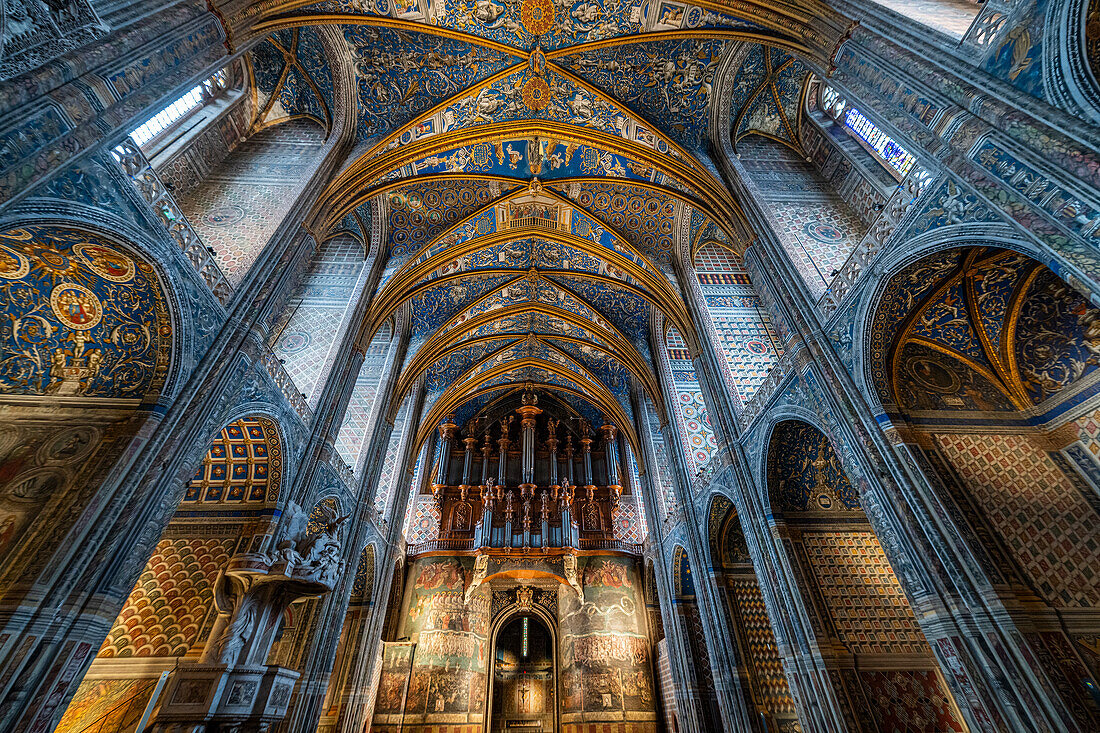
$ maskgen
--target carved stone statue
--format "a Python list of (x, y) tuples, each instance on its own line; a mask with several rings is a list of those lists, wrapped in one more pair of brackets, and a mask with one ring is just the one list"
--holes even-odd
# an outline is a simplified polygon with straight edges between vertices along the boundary
[(563, 567), (566, 580), (571, 587), (577, 592), (579, 598), (583, 599), (583, 588), (580, 582), (578, 573), (577, 560), (576, 556), (571, 554), (567, 554), (563, 556)]
[(338, 578), (341, 564), (339, 528), (351, 515), (340, 517), (336, 509), (328, 504), (321, 504), (322, 515), (317, 529), (310, 531), (309, 526), (309, 516), (296, 504), (291, 501), (283, 515), (288, 516), (274, 552), (270, 557), (272, 565), (285, 564), (284, 574), (305, 581), (314, 581), (331, 588)]

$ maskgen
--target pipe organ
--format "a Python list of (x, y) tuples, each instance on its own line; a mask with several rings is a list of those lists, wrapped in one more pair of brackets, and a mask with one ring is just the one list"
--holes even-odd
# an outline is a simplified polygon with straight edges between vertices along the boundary
[(622, 447), (617, 427), (607, 424), (594, 428), (578, 416), (555, 417), (538, 406), (536, 394), (526, 393), (516, 409), (491, 421), (477, 416), (461, 427), (448, 418), (440, 424), (431, 490), (440, 511), (441, 523), (440, 540), (468, 540), (470, 549), (487, 548), (533, 550), (573, 548), (612, 539), (612, 511), (623, 491), (620, 454)]

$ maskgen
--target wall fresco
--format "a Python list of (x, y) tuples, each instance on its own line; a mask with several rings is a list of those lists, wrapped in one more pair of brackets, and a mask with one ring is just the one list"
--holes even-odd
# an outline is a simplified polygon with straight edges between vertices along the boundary
[(622, 558), (594, 556), (587, 559), (581, 572), (583, 598), (565, 589), (559, 593), (558, 607), (560, 651), (561, 718), (563, 725), (629, 719), (639, 726), (656, 726), (655, 692), (645, 618), (644, 599), (635, 562)]
[(5, 318), (0, 327), (0, 393), (82, 397), (143, 399), (154, 395), (167, 376), (171, 329), (163, 292), (153, 267), (100, 235), (58, 225), (30, 225), (0, 233), (0, 287)]
[[(424, 732), (441, 723), (480, 723), (485, 709), (485, 691), (487, 687), (490, 601), (486, 590), (478, 590), (466, 603), (464, 595), (469, 569), (466, 562), (455, 558), (430, 558), (414, 562), (409, 566), (405, 606), (405, 619), (400, 634), (417, 643), (410, 665), (404, 708), (404, 731)], [(387, 709), (394, 708), (393, 701), (387, 696)]]

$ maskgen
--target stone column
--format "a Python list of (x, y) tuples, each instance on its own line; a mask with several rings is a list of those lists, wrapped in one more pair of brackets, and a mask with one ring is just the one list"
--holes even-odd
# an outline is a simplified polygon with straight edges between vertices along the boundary
[[(761, 721), (745, 706), (747, 697), (741, 688), (736, 659), (736, 645), (729, 635), (729, 626), (724, 621), (724, 610), (719, 601), (714, 577), (701, 571), (710, 566), (706, 507), (697, 506), (693, 492), (693, 482), (682, 447), (684, 443), (677, 431), (677, 423), (671, 422), (662, 427), (671, 464), (677, 498), (684, 515), (683, 536), (684, 548), (690, 563), (696, 574), (696, 596), (705, 638), (705, 644), (712, 667), (715, 693), (721, 720), (714, 723), (722, 725), (725, 730), (757, 730)], [(677, 409), (674, 386), (661, 378), (661, 396), (668, 414), (674, 414)], [(658, 358), (667, 359), (665, 350), (654, 348)]]
[(675, 702), (681, 728), (685, 731), (704, 731), (694, 667), (688, 652), (689, 647), (673, 604), (670, 563), (671, 549), (661, 546), (659, 539), (665, 535), (665, 519), (658, 509), (657, 498), (662, 489), (659, 483), (656, 454), (650, 430), (645, 397), (640, 386), (635, 384), (631, 392), (631, 403), (635, 427), (639, 439), (641, 454), (637, 457), (640, 479), (643, 485), (644, 510), (647, 514), (651, 535), (652, 560), (658, 587), (658, 597), (673, 677), (677, 682)]

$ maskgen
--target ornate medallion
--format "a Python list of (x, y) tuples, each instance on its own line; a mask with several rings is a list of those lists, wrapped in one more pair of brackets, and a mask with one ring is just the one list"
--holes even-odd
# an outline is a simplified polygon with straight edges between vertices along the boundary
[(810, 237), (818, 242), (827, 243), (834, 243), (843, 240), (844, 236), (842, 232), (834, 226), (826, 222), (820, 220), (816, 220), (807, 223), (804, 227), (804, 232)]
[(0, 246), (0, 278), (15, 280), (24, 277), (29, 271), (29, 260), (19, 253), (6, 247)]
[(74, 245), (73, 251), (83, 258), (94, 272), (105, 279), (119, 283), (128, 282), (133, 279), (136, 270), (134, 262), (123, 254), (109, 248), (99, 245), (87, 243)]
[(203, 217), (206, 224), (217, 227), (227, 227), (237, 223), (243, 220), (245, 216), (245, 212), (242, 207), (234, 205), (215, 208)]
[(553, 0), (523, 0), (521, 7), (521, 22), (527, 32), (537, 37), (547, 33), (553, 29), (555, 20), (555, 10)]
[(538, 111), (546, 107), (551, 102), (551, 94), (550, 89), (546, 81), (540, 77), (532, 77), (526, 81), (522, 88), (521, 92), (523, 101), (527, 108), (533, 111)]
[(103, 307), (97, 296), (90, 290), (80, 285), (67, 283), (54, 288), (50, 296), (51, 308), (59, 320), (65, 325), (75, 330), (88, 330), (94, 328), (101, 321), (103, 313)]

